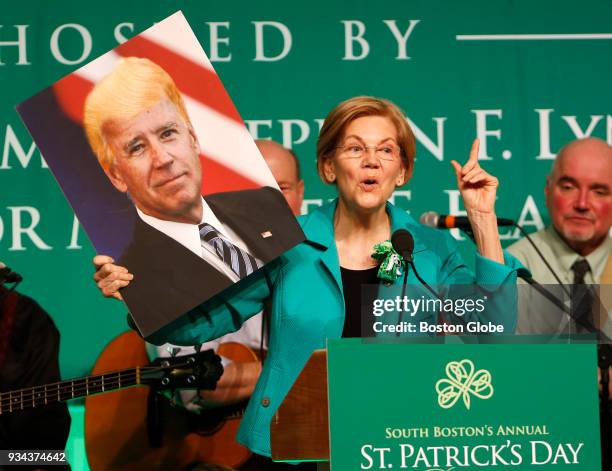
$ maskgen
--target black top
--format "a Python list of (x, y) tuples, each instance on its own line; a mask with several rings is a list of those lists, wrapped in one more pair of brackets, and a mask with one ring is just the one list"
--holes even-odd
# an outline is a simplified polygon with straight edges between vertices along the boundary
[(341, 267), (341, 274), (345, 304), (345, 321), (342, 336), (347, 338), (360, 337), (373, 337), (372, 325), (373, 321), (372, 306), (373, 301), (376, 296), (375, 290), (367, 290), (364, 285), (375, 285), (380, 284), (377, 275), (379, 267), (378, 266), (363, 270), (352, 270)]

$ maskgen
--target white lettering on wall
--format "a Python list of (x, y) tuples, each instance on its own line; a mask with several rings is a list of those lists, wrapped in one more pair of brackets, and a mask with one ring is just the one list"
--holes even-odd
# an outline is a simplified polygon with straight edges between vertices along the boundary
[[(366, 30), (365, 24), (363, 22), (355, 20), (344, 20), (340, 22), (344, 24), (345, 48), (345, 53), (342, 60), (361, 60), (368, 56), (370, 49), (368, 42), (363, 37)], [(355, 48), (356, 44), (360, 48), (359, 53), (356, 53)]]
[[(29, 25), (13, 25), (13, 27), (17, 29), (17, 40), (6, 40), (0, 41), (0, 48), (7, 47), (18, 47), (18, 58), (17, 65), (32, 65), (27, 59), (27, 53), (26, 30)], [(0, 57), (0, 65), (6, 65), (1, 59), (1, 54)], [(4, 25), (0, 25), (0, 33), (3, 26)]]
[(497, 138), (499, 141), (501, 138), (501, 129), (487, 129), (487, 117), (492, 116), (499, 118), (498, 119), (502, 118), (502, 109), (496, 109), (494, 110), (471, 110), (476, 116), (476, 134), (480, 141), (479, 154), (479, 160), (493, 160), (488, 154), (487, 147), (487, 139), (489, 136)]
[[(396, 205), (403, 208), (403, 207), (404, 206), (397, 203), (399, 203), (398, 199), (404, 199), (409, 202), (411, 199), (411, 190), (395, 190), (389, 199), (389, 202), (394, 205)], [(409, 209), (404, 208), (405, 209), (407, 213), (411, 213)]]
[(384, 20), (383, 22), (385, 23), (393, 35), (397, 42), (398, 48), (398, 52), (396, 58), (398, 60), (409, 60), (410, 58), (407, 54), (407, 42), (415, 27), (421, 20), (409, 20), (409, 25), (405, 32), (402, 34), (397, 26), (396, 20)]
[[(281, 124), (283, 140), (282, 141), (283, 146), (290, 149), (295, 145), (301, 144), (309, 138), (310, 130), (308, 123), (305, 121), (297, 119), (278, 120)], [(298, 132), (297, 136), (294, 136), (293, 131), (295, 128)]]
[(415, 137), (437, 160), (442, 161), (444, 160), (444, 123), (447, 118), (445, 117), (438, 117), (436, 118), (432, 118), (436, 125), (436, 135), (437, 139), (435, 144), (415, 123), (408, 118), (406, 118), (414, 133)]
[(302, 203), (301, 210), (301, 214), (307, 214), (311, 211), (323, 205), (323, 199), (319, 198), (320, 199), (307, 199), (305, 198)]
[(221, 55), (219, 52), (219, 45), (221, 44), (229, 48), (229, 44), (230, 40), (229, 36), (220, 37), (219, 33), (220, 27), (229, 30), (230, 26), (230, 22), (226, 21), (224, 22), (209, 22), (205, 23), (209, 26), (209, 39), (210, 47), (208, 56), (211, 62), (227, 62), (231, 61), (231, 52), (226, 55)]
[(590, 117), (590, 121), (587, 129), (583, 131), (579, 125), (576, 116), (562, 116), (561, 118), (566, 122), (577, 139), (582, 139), (591, 136), (596, 125), (603, 119), (603, 115), (596, 115)]
[(66, 249), (71, 250), (80, 249), (83, 247), (78, 244), (79, 225), (79, 222), (76, 216), (76, 214), (73, 219), (70, 242)]
[[(290, 31), (283, 23), (272, 21), (253, 21), (255, 28), (255, 40), (256, 52), (254, 61), (272, 62), (281, 60), (289, 54), (292, 46), (292, 36)], [(268, 56), (265, 54), (264, 41), (264, 28), (274, 28), (281, 33), (283, 40), (283, 47), (281, 52), (275, 55)]]
[(538, 157), (537, 155), (535, 160), (554, 159), (556, 155), (551, 152), (550, 143), (550, 115), (555, 109), (535, 109), (536, 113), (538, 113), (539, 123), (540, 148)]
[[(40, 221), (40, 214), (36, 208), (28, 206), (16, 206), (7, 208), (12, 212), (12, 244), (9, 250), (14, 251), (20, 251), (27, 250), (23, 243), (23, 236), (27, 236), (38, 249), (45, 250), (50, 250), (53, 248), (46, 244), (34, 230)], [(22, 214), (28, 214), (30, 220), (28, 225), (22, 225)]]
[(324, 123), (324, 119), (320, 118), (316, 118), (315, 120), (314, 118), (315, 123), (318, 125), (317, 134), (317, 135), (319, 134), (322, 127)]
[[(88, 30), (82, 25), (74, 23), (68, 23), (60, 26), (53, 31), (50, 41), (50, 50), (57, 61), (63, 64), (70, 65), (78, 64), (84, 61), (88, 57), (92, 50), (92, 37)], [(83, 47), (81, 55), (76, 59), (71, 60), (65, 57), (60, 50), (59, 43), (60, 33), (69, 28), (78, 32), (82, 40)]]
[(114, 37), (118, 44), (122, 44), (128, 40), (129, 38), (123, 35), (123, 30), (127, 29), (132, 34), (134, 30), (134, 23), (124, 22), (117, 25), (114, 29)]
[[(545, 227), (539, 210), (532, 195), (528, 195), (522, 208), (517, 224), (526, 229), (530, 226), (534, 227), (535, 230), (539, 230)], [(500, 239), (504, 240), (511, 239), (518, 239), (522, 235), (518, 228), (517, 228), (505, 234), (500, 234)]]
[[(33, 141), (31, 144), (27, 152), (24, 149), (17, 137), (10, 124), (8, 124), (6, 128), (4, 145), (3, 148), (2, 159), (0, 163), (0, 169), (9, 169), (13, 168), (9, 164), (9, 155), (11, 150), (14, 152), (22, 167), (27, 168), (33, 155), (35, 150), (37, 149)], [(49, 168), (48, 167), (41, 155), (41, 167), (44, 168)]]
[[(448, 207), (448, 214), (459, 216), (463, 216), (468, 215), (466, 211), (462, 209), (461, 205), (462, 201), (461, 195), (459, 189), (455, 190), (444, 190), (445, 193), (447, 193), (449, 202)], [(451, 229), (450, 232), (453, 237), (458, 240), (466, 240), (461, 234), (460, 229)]]
[(260, 127), (266, 127), (271, 130), (272, 126), (272, 120), (245, 120), (245, 123), (249, 132), (254, 139), (270, 139), (269, 134), (265, 136), (260, 134)]

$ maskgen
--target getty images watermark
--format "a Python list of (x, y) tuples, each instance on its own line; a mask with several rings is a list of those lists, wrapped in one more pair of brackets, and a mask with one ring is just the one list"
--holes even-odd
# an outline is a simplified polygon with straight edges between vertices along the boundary
[(463, 285), (438, 289), (435, 296), (418, 286), (407, 287), (404, 293), (401, 287), (393, 286), (380, 289), (380, 287), (366, 287), (362, 297), (362, 337), (429, 335), (484, 335), (513, 333), (516, 317), (516, 291), (499, 288), (494, 292), (471, 286)]

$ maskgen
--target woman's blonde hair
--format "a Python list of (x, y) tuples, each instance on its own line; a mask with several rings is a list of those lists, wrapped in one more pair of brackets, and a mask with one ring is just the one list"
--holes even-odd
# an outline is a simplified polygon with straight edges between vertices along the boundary
[(175, 106), (187, 125), (191, 125), (182, 97), (174, 81), (166, 71), (149, 59), (133, 57), (129, 57), (121, 60), (109, 75), (96, 84), (85, 100), (83, 124), (90, 146), (104, 169), (108, 171), (114, 160), (114, 156), (105, 138), (105, 129), (112, 123), (131, 119), (143, 111), (153, 106), (163, 99), (168, 98)]
[(333, 157), (344, 136), (345, 131), (349, 124), (356, 119), (368, 116), (379, 116), (389, 118), (397, 130), (397, 142), (400, 148), (400, 154), (405, 173), (403, 184), (409, 180), (413, 172), (416, 144), (414, 135), (402, 111), (391, 101), (369, 96), (357, 96), (344, 101), (335, 107), (326, 117), (318, 138), (317, 149), (317, 168), (320, 178), (327, 183), (332, 183), (326, 177), (323, 170), (325, 161)]

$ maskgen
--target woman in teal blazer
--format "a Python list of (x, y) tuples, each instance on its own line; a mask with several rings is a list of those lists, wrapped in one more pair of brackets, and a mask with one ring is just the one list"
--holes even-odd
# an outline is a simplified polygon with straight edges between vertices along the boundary
[[(338, 253), (334, 241), (333, 218), (338, 202), (336, 200), (299, 219), (307, 240), (286, 253), (274, 268), (261, 275), (246, 288), (233, 295), (222, 294), (213, 306), (204, 306), (186, 316), (153, 338), (153, 343), (167, 341), (181, 345), (193, 345), (207, 338), (216, 338), (237, 329), (245, 318), (262, 310), (264, 300), (271, 295), (271, 308), (270, 341), (262, 372), (241, 424), (238, 440), (256, 453), (270, 456), (270, 424), (274, 414), (313, 351), (325, 347), (327, 338), (340, 338), (343, 330), (345, 309)], [(516, 283), (515, 269), (519, 267), (515, 259), (508, 255), (508, 265), (502, 265), (480, 255), (476, 255), (476, 280), (459, 255), (456, 243), (448, 234), (418, 224), (404, 211), (387, 203), (386, 210), (391, 220), (391, 230), (408, 229), (415, 239), (414, 262), (422, 278), (433, 286), (478, 283), (490, 290), (504, 283)], [(516, 315), (511, 305), (499, 311), (508, 317), (492, 319), (496, 324), (503, 325), (506, 332), (514, 331)], [(412, 270), (408, 277), (408, 284), (419, 284)], [(394, 284), (401, 284), (403, 280), (399, 277)]]
[[(238, 329), (244, 320), (262, 310), (264, 301), (271, 298), (270, 339), (265, 363), (241, 425), (238, 440), (257, 453), (270, 456), (270, 423), (275, 412), (313, 351), (325, 347), (326, 339), (341, 337), (345, 323), (345, 295), (347, 288), (343, 283), (343, 271), (376, 270), (376, 261), (370, 256), (374, 245), (385, 240), (397, 229), (407, 229), (414, 237), (414, 263), (423, 279), (432, 286), (479, 283), (491, 290), (506, 283), (515, 284), (518, 263), (511, 257), (504, 258), (498, 235), (494, 207), (497, 179), (487, 174), (477, 163), (478, 141), (474, 143), (469, 159), (463, 167), (453, 161), (458, 183), (477, 243), (476, 276), (469, 271), (459, 256), (455, 242), (449, 235), (419, 225), (405, 212), (386, 202), (394, 189), (410, 180), (414, 162), (415, 140), (402, 112), (391, 102), (370, 97), (357, 97), (341, 103), (327, 117), (320, 133), (317, 149), (317, 164), (321, 179), (338, 187), (339, 198), (299, 219), (307, 239), (254, 275), (179, 319), (148, 340), (154, 343), (170, 342), (181, 345), (194, 345)], [(513, 331), (516, 317), (511, 308), (493, 320), (507, 332)], [(411, 270), (407, 283), (418, 283)], [(438, 322), (432, 315), (423, 319), (431, 323)], [(393, 283), (401, 284), (402, 278)]]

